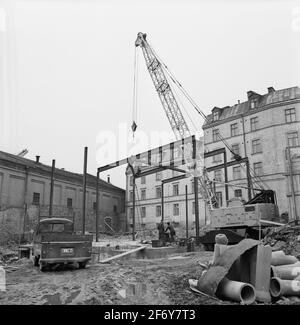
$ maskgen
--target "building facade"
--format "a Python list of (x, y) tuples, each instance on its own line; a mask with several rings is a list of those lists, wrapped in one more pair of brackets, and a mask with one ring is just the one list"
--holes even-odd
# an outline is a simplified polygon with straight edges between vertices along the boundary
[[(10, 154), (4, 152), (0, 152), (0, 220), (0, 224), (5, 224), (12, 229), (8, 230), (19, 234), (31, 231), (37, 221), (38, 217), (44, 217), (49, 215), (50, 190), (51, 167), (43, 164), (38, 161), (34, 161)], [(56, 168), (54, 176), (53, 207), (53, 215), (61, 217), (67, 217), (74, 218), (75, 226), (76, 230), (82, 230), (82, 209), (83, 193), (82, 189), (83, 179), (82, 175)], [(124, 231), (126, 228), (125, 209), (125, 190), (122, 189), (100, 179), (99, 209), (100, 219), (100, 231), (111, 231), (110, 227), (116, 231)], [(95, 232), (96, 196), (96, 177), (88, 174), (87, 179), (86, 208), (86, 231)]]
[[(279, 90), (269, 87), (267, 93), (262, 95), (252, 91), (247, 91), (247, 101), (231, 106), (227, 106), (222, 108), (214, 107), (203, 126), (205, 145), (207, 151), (226, 147), (227, 161), (233, 160), (233, 155), (225, 145), (221, 138), (231, 147), (234, 153), (239, 154), (242, 158), (248, 157), (252, 175), (251, 180), (253, 189), (259, 189), (261, 185), (266, 189), (275, 190), (280, 213), (288, 212), (290, 219), (295, 218), (293, 205), (297, 204), (300, 208), (300, 200), (299, 173), (295, 170), (293, 177), (294, 188), (293, 192), (294, 200), (292, 200), (292, 193), (288, 171), (288, 156), (289, 148), (297, 148), (300, 144), (299, 138), (300, 128), (300, 87), (295, 87)], [(247, 187), (247, 177), (245, 164), (228, 167), (229, 198), (238, 197), (248, 201), (248, 192), (247, 188), (234, 187), (233, 185)], [(223, 184), (216, 184), (216, 191), (220, 206), (225, 206), (225, 188)], [(213, 166), (223, 163), (223, 156), (219, 155), (206, 159), (206, 166)], [(208, 177), (224, 183), (224, 170), (220, 169), (210, 173)]]
[[(135, 216), (137, 229), (156, 229), (157, 224), (162, 220), (162, 181), (182, 174), (172, 170), (165, 170), (146, 176), (135, 179), (136, 189), (135, 195), (136, 201), (136, 212)], [(186, 225), (186, 199), (185, 188), (187, 185), (188, 197), (188, 227), (192, 229), (195, 224), (195, 199), (193, 177), (167, 183), (165, 183), (163, 192), (164, 196), (164, 222), (172, 222), (176, 225), (184, 228)], [(127, 167), (126, 176), (126, 207), (128, 223), (132, 226), (132, 222), (133, 210), (132, 206), (133, 196), (133, 180), (131, 171)], [(204, 203), (199, 192), (198, 194), (200, 211), (199, 216), (201, 226), (205, 226), (205, 214)]]
[[(300, 213), (300, 140), (300, 90), (298, 86), (280, 90), (269, 87), (267, 93), (262, 95), (252, 91), (247, 91), (247, 101), (222, 108), (214, 107), (203, 125), (205, 152), (225, 148), (228, 162), (233, 161), (233, 155), (226, 146), (231, 147), (232, 151), (242, 157), (248, 158), (252, 176), (251, 180), (252, 196), (261, 188), (275, 190), (280, 213), (287, 212), (290, 219), (294, 219), (296, 215)], [(136, 179), (136, 227), (153, 229), (161, 219), (161, 180), (176, 176), (176, 172), (169, 170)], [(189, 228), (194, 226), (195, 208), (192, 177), (164, 184), (164, 221), (172, 221), (180, 227), (185, 227), (186, 220), (185, 195), (185, 185), (188, 185), (188, 202)], [(228, 199), (238, 198), (248, 201), (248, 187), (246, 168), (245, 164), (238, 164), (228, 168)], [(208, 173), (210, 179), (216, 181), (215, 190), (219, 206), (226, 206), (224, 170), (218, 169)], [(126, 210), (128, 223), (132, 225), (132, 176), (129, 167), (126, 172)], [(199, 210), (200, 226), (204, 225), (209, 216), (199, 192)], [(206, 168), (223, 164), (223, 154), (204, 159)], [(291, 160), (288, 153), (292, 149)], [(221, 140), (225, 140), (226, 144)]]

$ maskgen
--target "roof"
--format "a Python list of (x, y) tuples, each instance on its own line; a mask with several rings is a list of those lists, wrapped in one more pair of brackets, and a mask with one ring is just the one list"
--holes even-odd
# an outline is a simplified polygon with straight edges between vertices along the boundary
[[(279, 90), (275, 90), (263, 95), (260, 95), (252, 91), (248, 91), (248, 96), (257, 98), (257, 107), (252, 111), (256, 111), (269, 105), (288, 101), (298, 99), (300, 99), (300, 88), (297, 86), (293, 87)], [(244, 102), (236, 104), (232, 106), (228, 106), (221, 108), (219, 108), (220, 112), (219, 118), (216, 122), (235, 116), (243, 114), (247, 114), (250, 110), (250, 100)], [(204, 124), (202, 128), (209, 127), (209, 124), (213, 124), (213, 119), (212, 114), (208, 115)], [(214, 110), (218, 107), (214, 107), (213, 111)]]
[[(50, 177), (51, 175), (52, 167), (26, 158), (11, 154), (6, 152), (0, 151), (0, 166), (5, 166), (10, 167), (15, 169), (26, 170)], [(55, 168), (54, 178), (58, 180), (62, 180), (67, 181), (81, 185), (83, 182), (83, 175), (81, 174), (70, 172), (59, 168)], [(99, 183), (102, 190), (104, 189), (114, 191), (124, 192), (125, 190), (105, 181), (100, 178)], [(87, 174), (87, 186), (92, 187), (96, 187), (97, 177), (91, 174)]]

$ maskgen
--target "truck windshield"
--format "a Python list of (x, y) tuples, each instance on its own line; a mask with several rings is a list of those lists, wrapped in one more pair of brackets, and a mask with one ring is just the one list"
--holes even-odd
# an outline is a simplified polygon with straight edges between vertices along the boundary
[[(65, 224), (61, 223), (51, 223), (47, 224), (40, 224), (39, 228), (39, 232), (43, 233), (50, 232), (64, 232), (65, 230)], [(66, 228), (68, 228), (67, 226)], [(69, 232), (68, 230), (67, 232)]]

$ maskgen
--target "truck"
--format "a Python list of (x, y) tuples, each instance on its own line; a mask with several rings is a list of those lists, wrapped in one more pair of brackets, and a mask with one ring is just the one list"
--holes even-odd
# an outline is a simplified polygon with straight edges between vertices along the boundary
[(80, 268), (85, 268), (87, 263), (91, 260), (93, 235), (79, 235), (74, 232), (74, 222), (66, 218), (50, 217), (40, 220), (35, 230), (33, 238), (33, 245), (32, 254), (34, 265), (39, 267), (41, 271), (45, 271), (52, 266), (57, 265), (63, 265), (74, 264)]

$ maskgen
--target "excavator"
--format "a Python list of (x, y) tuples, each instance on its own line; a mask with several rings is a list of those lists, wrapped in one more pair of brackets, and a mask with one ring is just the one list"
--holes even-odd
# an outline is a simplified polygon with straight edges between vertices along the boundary
[[(263, 229), (267, 227), (280, 225), (278, 207), (276, 203), (276, 195), (274, 191), (270, 189), (266, 189), (261, 186), (256, 192), (255, 196), (246, 202), (230, 200), (226, 203), (226, 207), (219, 207), (217, 197), (206, 172), (204, 161), (197, 161), (194, 168), (198, 170), (199, 189), (208, 211), (208, 219), (206, 225), (202, 228), (198, 242), (202, 243), (208, 249), (212, 249), (216, 235), (221, 233), (226, 235), (230, 244), (236, 243), (246, 237), (258, 239), (263, 235)], [(206, 116), (182, 85), (171, 72), (166, 65), (160, 58), (147, 40), (147, 34), (139, 32), (135, 44), (135, 48), (141, 47), (147, 68), (168, 120), (175, 136), (177, 140), (191, 136), (190, 130), (181, 111), (170, 83), (178, 89), (192, 105), (200, 116), (205, 120)], [(242, 161), (242, 157), (236, 154), (220, 133), (219, 137), (227, 149), (232, 153), (234, 158), (237, 162)], [(185, 164), (192, 164), (191, 157), (185, 157)], [(134, 120), (132, 126), (132, 130), (134, 133), (138, 125)], [(253, 174), (254, 179), (258, 182), (260, 178)], [(137, 73), (136, 63), (135, 59), (135, 73)], [(133, 89), (136, 90), (136, 84)], [(137, 80), (136, 75), (134, 80)]]

